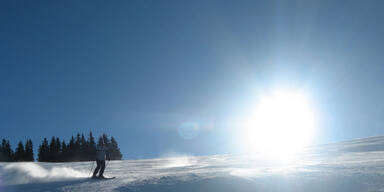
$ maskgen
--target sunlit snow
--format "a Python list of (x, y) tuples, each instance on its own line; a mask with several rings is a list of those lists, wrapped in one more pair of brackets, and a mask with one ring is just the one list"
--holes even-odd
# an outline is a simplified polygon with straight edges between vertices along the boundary
[(171, 192), (181, 191), (185, 192), (202, 191), (240, 192), (245, 191), (253, 192), (262, 191), (322, 191), (346, 191), (350, 192), (359, 191), (384, 191), (384, 141), (384, 137), (373, 137), (310, 148), (304, 153), (298, 156), (294, 162), (274, 161), (268, 160), (257, 154), (247, 155), (222, 155), (198, 157), (187, 156), (168, 158), (137, 160), (113, 161), (107, 164), (105, 176), (114, 176), (118, 178), (111, 180), (93, 180), (88, 178), (93, 162), (61, 163), (0, 163), (0, 191), (118, 191), (128, 191), (145, 192), (150, 191)]

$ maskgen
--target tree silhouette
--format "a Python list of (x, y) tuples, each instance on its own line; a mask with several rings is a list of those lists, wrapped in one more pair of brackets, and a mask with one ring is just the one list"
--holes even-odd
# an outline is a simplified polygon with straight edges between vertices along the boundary
[(69, 142), (67, 149), (66, 161), (74, 161), (75, 151), (75, 140), (73, 136), (72, 136)]
[(32, 161), (32, 162), (34, 161), (34, 157), (33, 148), (32, 140), (28, 139), (25, 145), (25, 155), (24, 160), (27, 161)]
[(96, 157), (96, 145), (95, 140), (91, 131), (88, 136), (86, 152), (87, 156), (87, 160), (93, 161)]
[(13, 151), (10, 144), (9, 145), (9, 140), (2, 139), (2, 141), (0, 149), (0, 162), (9, 162), (13, 161), (14, 152)]
[(68, 149), (66, 144), (64, 140), (63, 140), (61, 145), (60, 160), (61, 162), (65, 162), (68, 161)]
[(49, 147), (47, 138), (44, 138), (40, 146), (39, 145), (38, 154), (38, 161), (43, 162), (47, 162), (49, 153)]
[(109, 151), (110, 149), (110, 156), (111, 160), (120, 160), (122, 159), (122, 155), (118, 146), (118, 144), (114, 137), (112, 135), (111, 140), (111, 142), (109, 146), (110, 147)]
[[(76, 137), (72, 136), (68, 144), (64, 140), (60, 141), (59, 137), (52, 137), (49, 143), (45, 137), (44, 139), (39, 147), (38, 156), (38, 161), (45, 162), (57, 162), (80, 161), (94, 161), (96, 157), (96, 146), (95, 139), (92, 133), (93, 132), (89, 132), (87, 139), (83, 134), (77, 133)], [(116, 139), (112, 136), (110, 140), (106, 134), (99, 137), (98, 142), (99, 143), (103, 142), (108, 148), (111, 156), (111, 160), (118, 160), (122, 159), (122, 155), (118, 146)], [(26, 144), (26, 148), (33, 145), (29, 139)]]
[(22, 142), (23, 141), (19, 141), (19, 142), (16, 149), (14, 157), (14, 161), (25, 161), (25, 151), (24, 146)]

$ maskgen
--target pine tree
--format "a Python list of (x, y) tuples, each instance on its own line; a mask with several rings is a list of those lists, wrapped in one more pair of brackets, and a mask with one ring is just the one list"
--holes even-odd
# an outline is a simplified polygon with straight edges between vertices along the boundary
[(55, 137), (52, 137), (49, 144), (48, 160), (48, 162), (54, 162), (55, 160), (55, 149), (56, 145), (55, 147), (56, 143), (55, 145), (56, 140)]
[(91, 147), (92, 146), (95, 145), (95, 142), (92, 132), (89, 133), (88, 141), (87, 141)]
[(69, 161), (73, 161), (76, 159), (74, 159), (76, 147), (75, 146), (75, 140), (73, 136), (72, 136), (70, 140), (68, 145), (67, 146), (66, 160)]
[(7, 156), (5, 152), (5, 148), (6, 140), (4, 139), (2, 139), (2, 143), (0, 147), (0, 162), (6, 162), (7, 160)]
[(57, 137), (56, 136), (55, 145), (55, 162), (62, 162), (61, 156), (61, 152), (62, 148), (60, 139)]
[(34, 157), (33, 148), (32, 140), (28, 139), (25, 145), (25, 161), (32, 161), (32, 162), (34, 161)]
[(64, 162), (68, 161), (67, 158), (68, 158), (67, 155), (68, 151), (67, 146), (64, 140), (63, 140), (61, 145), (61, 149), (60, 158), (62, 162)]
[(109, 148), (110, 152), (110, 156), (111, 160), (120, 160), (122, 159), (122, 155), (118, 146), (117, 142), (113, 136), (111, 138), (110, 150)]
[(40, 144), (38, 148), (38, 156), (37, 161), (40, 162), (44, 162), (45, 161), (44, 157), (44, 153), (43, 144)]
[(1, 145), (0, 148), (0, 162), (5, 162), (6, 157), (5, 154), (3, 147), (3, 145)]
[(95, 160), (96, 156), (95, 151), (96, 153), (96, 147), (95, 140), (91, 131), (88, 136), (87, 145), (87, 159), (88, 161), (92, 161)]
[(81, 134), (80, 141), (80, 154), (79, 158), (81, 158), (78, 160), (82, 161), (86, 161), (87, 159), (87, 144), (84, 134)]
[(24, 146), (21, 140), (18, 144), (17, 148), (16, 149), (15, 155), (14, 156), (14, 160), (17, 161), (25, 161), (25, 151)]
[(50, 162), (57, 162), (61, 161), (60, 157), (61, 145), (60, 139), (55, 137), (52, 137), (51, 142), (50, 140), (48, 160)]
[(79, 133), (78, 132), (76, 136), (75, 147), (73, 151), (74, 153), (73, 159), (74, 161), (78, 161), (81, 160), (81, 138)]
[(75, 147), (78, 151), (80, 148), (81, 138), (79, 133), (77, 133), (76, 138), (75, 145)]
[(38, 156), (38, 161), (41, 162), (47, 162), (48, 160), (49, 150), (49, 146), (47, 138), (44, 138), (40, 146), (39, 145)]
[(14, 152), (13, 151), (11, 148), (10, 143), (9, 145), (9, 140), (2, 139), (2, 143), (0, 147), (0, 162), (9, 162), (13, 161)]
[(14, 161), (14, 152), (11, 147), (9, 140), (7, 140), (5, 147), (5, 151), (9, 159), (9, 163), (11, 161)]

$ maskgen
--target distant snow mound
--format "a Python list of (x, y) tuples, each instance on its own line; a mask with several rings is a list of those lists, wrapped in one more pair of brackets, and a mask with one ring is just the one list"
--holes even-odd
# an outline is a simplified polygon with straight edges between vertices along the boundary
[(380, 151), (384, 151), (384, 136), (377, 136), (375, 137), (362, 138), (358, 139), (350, 140), (342, 142), (323, 145), (319, 146), (315, 146), (314, 149), (327, 150), (325, 151), (332, 152), (338, 152), (336, 153), (343, 152), (369, 152)]
[(384, 151), (384, 136), (380, 136), (376, 137), (372, 137), (359, 139), (353, 140), (348, 141), (340, 143), (343, 147), (342, 146), (343, 151), (352, 152), (361, 152), (380, 151)]
[(50, 169), (41, 167), (36, 163), (13, 163), (11, 164), (7, 164), (4, 166), (0, 167), (0, 177), (3, 181), (5, 183), (13, 185), (16, 184), (22, 184), (34, 182), (45, 182), (61, 180), (65, 179), (69, 179), (87, 177), (87, 174), (73, 169), (68, 167), (51, 167)]

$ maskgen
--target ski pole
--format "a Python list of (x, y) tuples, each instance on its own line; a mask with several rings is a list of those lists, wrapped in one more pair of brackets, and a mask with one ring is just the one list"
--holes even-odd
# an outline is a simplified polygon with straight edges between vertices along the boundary
[(94, 161), (92, 161), (91, 168), (89, 172), (88, 177), (90, 177), (92, 171), (94, 166)]
[(110, 160), (109, 159), (106, 163), (105, 168), (106, 169), (108, 165)]

